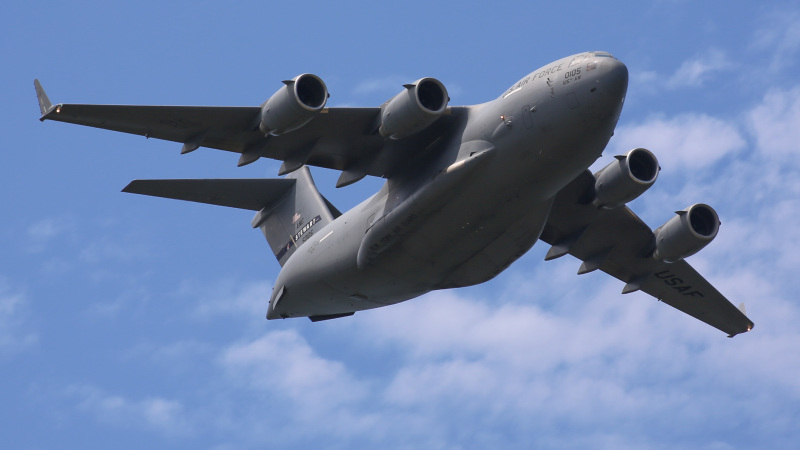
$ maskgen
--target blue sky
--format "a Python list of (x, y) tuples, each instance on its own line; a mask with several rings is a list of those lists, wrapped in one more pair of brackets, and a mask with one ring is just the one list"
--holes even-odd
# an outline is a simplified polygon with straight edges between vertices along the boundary
[[(158, 2), (7, 2), (0, 17), (2, 79), (0, 194), (0, 432), (4, 448), (433, 448), (788, 448), (800, 441), (800, 227), (800, 91), (795, 80), (800, 69), (800, 5), (797, 1), (749, 2), (660, 2), (456, 2)], [(55, 103), (258, 105), (280, 87), (280, 81), (306, 71), (320, 75), (329, 86), (331, 106), (378, 106), (411, 81), (431, 75), (446, 84), (454, 105), (491, 101), (518, 79), (552, 60), (585, 50), (608, 50), (627, 64), (631, 75), (628, 96), (618, 130), (598, 166), (632, 147), (647, 147), (657, 155), (663, 169), (655, 186), (630, 206), (653, 228), (692, 202), (714, 205), (723, 223), (717, 240), (689, 261), (735, 303), (745, 302), (756, 329), (733, 339), (642, 294), (619, 295), (623, 284), (600, 273), (575, 276), (579, 262), (567, 257), (545, 264), (546, 245), (538, 245), (495, 280), (475, 288), (437, 292), (399, 305), (315, 325), (306, 320), (265, 321), (266, 302), (279, 268), (260, 233), (249, 226), (250, 212), (122, 194), (119, 190), (135, 178), (219, 178), (275, 176), (280, 163), (265, 160), (237, 169), (237, 156), (205, 148), (181, 157), (178, 144), (57, 123), (40, 123), (32, 82), (38, 76)], [(312, 168), (319, 188), (341, 209), (350, 208), (377, 189), (382, 181), (368, 179), (343, 189), (334, 189), (337, 173)]]

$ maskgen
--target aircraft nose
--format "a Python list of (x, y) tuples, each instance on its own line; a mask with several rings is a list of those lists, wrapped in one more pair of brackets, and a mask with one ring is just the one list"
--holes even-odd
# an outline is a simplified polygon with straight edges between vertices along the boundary
[(588, 85), (582, 96), (586, 101), (584, 110), (587, 118), (595, 125), (606, 124), (615, 127), (621, 112), (626, 94), (628, 82), (628, 71), (626, 65), (606, 52), (596, 52), (586, 65), (586, 69)]
[(628, 70), (624, 63), (612, 57), (596, 58), (595, 61), (589, 63), (590, 70), (593, 63), (597, 71), (596, 80), (596, 88), (610, 100), (617, 102), (621, 102), (624, 98), (626, 94), (628, 82)]

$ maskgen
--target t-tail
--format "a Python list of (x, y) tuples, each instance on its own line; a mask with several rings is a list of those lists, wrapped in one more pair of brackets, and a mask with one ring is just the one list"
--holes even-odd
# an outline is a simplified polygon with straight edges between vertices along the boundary
[(282, 267), (294, 251), (311, 238), (313, 234), (342, 214), (319, 193), (307, 167), (302, 168), (288, 175), (285, 179), (297, 181), (280, 200), (261, 208), (252, 221), (253, 228), (257, 227), (261, 229), (279, 263)]
[(261, 229), (279, 263), (282, 267), (292, 254), (315, 233), (342, 214), (320, 194), (307, 167), (304, 166), (282, 179), (195, 179), (163, 180), (134, 180), (122, 190), (126, 192), (258, 211), (252, 221), (252, 227)]

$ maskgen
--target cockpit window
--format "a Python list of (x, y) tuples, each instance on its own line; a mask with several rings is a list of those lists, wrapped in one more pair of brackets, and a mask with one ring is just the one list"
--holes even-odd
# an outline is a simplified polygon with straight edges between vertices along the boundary
[(595, 57), (601, 57), (614, 58), (612, 57), (614, 56), (607, 52), (597, 51), (595, 52), (594, 53)]
[(578, 55), (573, 59), (569, 65), (569, 67), (572, 67), (576, 65), (581, 63), (586, 57), (586, 55)]

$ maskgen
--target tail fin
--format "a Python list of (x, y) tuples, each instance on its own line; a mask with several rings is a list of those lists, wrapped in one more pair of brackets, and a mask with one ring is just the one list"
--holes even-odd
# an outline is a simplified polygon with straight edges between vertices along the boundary
[(252, 226), (261, 228), (274, 254), (282, 266), (291, 254), (317, 231), (342, 214), (319, 193), (307, 167), (303, 166), (283, 179), (232, 179), (134, 180), (122, 190), (127, 192), (259, 211), (252, 221)]
[(253, 228), (260, 227), (279, 263), (283, 266), (289, 256), (316, 232), (342, 214), (320, 194), (315, 185), (308, 168), (304, 166), (285, 177), (297, 181), (282, 200), (260, 210), (253, 219), (252, 224)]

